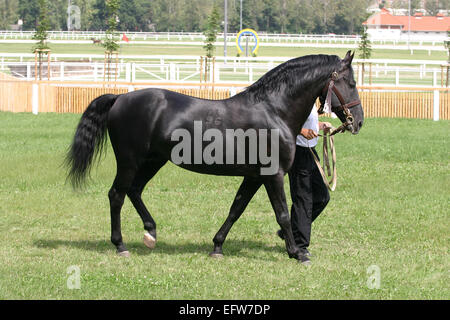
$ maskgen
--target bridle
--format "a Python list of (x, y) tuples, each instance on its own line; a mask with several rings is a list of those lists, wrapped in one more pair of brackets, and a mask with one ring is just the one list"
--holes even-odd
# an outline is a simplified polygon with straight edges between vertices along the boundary
[[(345, 120), (340, 127), (334, 129), (330, 132), (325, 132), (323, 136), (323, 167), (320, 162), (320, 161), (310, 147), (310, 150), (325, 184), (330, 191), (334, 191), (337, 183), (336, 158), (336, 154), (334, 146), (334, 135), (339, 132), (343, 132), (350, 129), (353, 124), (353, 117), (349, 109), (361, 104), (360, 99), (347, 103), (346, 103), (341, 93), (335, 85), (335, 82), (340, 79), (339, 75), (336, 71), (332, 73), (330, 78), (322, 91), (320, 98), (320, 107), (318, 111), (319, 114), (324, 114), (325, 103), (331, 106), (331, 111), (336, 112), (342, 111), (345, 116)], [(334, 107), (331, 103), (332, 93), (334, 92), (339, 101), (340, 105)], [(328, 145), (331, 149), (332, 161), (332, 173), (330, 168)], [(332, 178), (329, 182), (327, 175)]]
[[(322, 91), (322, 96), (321, 94), (320, 101), (321, 105), (318, 111), (319, 114), (324, 114), (324, 108), (326, 103), (331, 107), (331, 111), (335, 113), (341, 111), (343, 112), (346, 118), (345, 122), (343, 122), (341, 126), (331, 132), (330, 135), (333, 135), (339, 132), (342, 132), (349, 129), (353, 123), (353, 117), (349, 109), (362, 103), (359, 99), (348, 103), (346, 103), (342, 95), (334, 83), (340, 79), (339, 75), (336, 71), (332, 73), (330, 78), (325, 86)], [(331, 98), (333, 91), (340, 103), (339, 107), (331, 105)]]

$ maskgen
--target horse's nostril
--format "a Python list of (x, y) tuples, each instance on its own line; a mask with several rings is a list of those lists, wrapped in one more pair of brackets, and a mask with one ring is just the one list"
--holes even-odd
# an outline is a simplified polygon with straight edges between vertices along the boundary
[(359, 121), (358, 126), (359, 124), (359, 128), (360, 130), (363, 125), (363, 122), (361, 121)]

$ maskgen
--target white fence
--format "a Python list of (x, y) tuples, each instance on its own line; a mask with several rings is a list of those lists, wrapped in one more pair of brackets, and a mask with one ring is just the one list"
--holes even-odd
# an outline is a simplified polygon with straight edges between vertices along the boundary
[[(441, 66), (442, 62), (416, 61), (370, 60), (370, 63), (365, 61), (364, 74), (360, 60), (355, 60), (353, 64), (356, 79), (359, 85), (368, 84), (390, 86), (406, 86), (437, 87), (447, 83), (447, 67)], [(200, 59), (181, 60), (178, 55), (177, 60), (161, 56), (149, 62), (128, 62), (120, 58), (117, 67), (117, 80), (129, 82), (146, 82), (150, 81), (173, 82), (191, 82), (200, 81), (201, 66)], [(267, 61), (244, 59), (236, 59), (225, 61), (218, 59), (213, 70), (208, 73), (208, 81), (218, 83), (252, 83), (257, 80), (268, 71), (282, 62), (278, 60)], [(105, 63), (100, 60), (89, 62), (70, 62), (57, 60), (50, 63), (50, 79), (57, 81), (72, 81), (76, 80), (89, 81), (104, 81)], [(35, 78), (35, 61), (11, 62), (0, 58), (0, 71), (20, 79), (31, 80)], [(42, 79), (48, 79), (46, 61), (42, 68)]]
[[(355, 45), (359, 43), (360, 39), (360, 35), (347, 35), (325, 34), (321, 35), (313, 34), (275, 34), (259, 32), (259, 37), (262, 43), (306, 43), (351, 44)], [(204, 33), (186, 32), (133, 32), (123, 31), (131, 41), (193, 41), (204, 42), (205, 38)], [(106, 33), (102, 31), (48, 31), (49, 40), (80, 40), (103, 39)], [(20, 31), (0, 30), (0, 40), (21, 40), (32, 39), (34, 31)], [(374, 38), (372, 40), (373, 44), (391, 44), (395, 45), (408, 43), (408, 40), (393, 35), (392, 37)], [(442, 46), (442, 40), (440, 36), (439, 38), (422, 36), (411, 41), (420, 45), (426, 44)], [(227, 33), (228, 38), (236, 38), (237, 33)], [(224, 33), (218, 33), (218, 39), (223, 42), (224, 37)]]

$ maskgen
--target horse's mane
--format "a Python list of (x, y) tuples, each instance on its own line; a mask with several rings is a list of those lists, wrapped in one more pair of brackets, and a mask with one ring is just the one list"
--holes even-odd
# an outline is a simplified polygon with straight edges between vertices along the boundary
[(301, 57), (292, 59), (274, 68), (268, 72), (252, 85), (247, 88), (246, 93), (252, 95), (255, 101), (261, 101), (267, 98), (268, 94), (278, 91), (284, 86), (286, 86), (287, 94), (291, 96), (295, 94), (298, 90), (302, 88), (302, 84), (305, 84), (309, 82), (308, 80), (314, 79), (322, 75), (329, 75), (338, 68), (341, 60), (338, 56), (332, 55), (308, 55)]

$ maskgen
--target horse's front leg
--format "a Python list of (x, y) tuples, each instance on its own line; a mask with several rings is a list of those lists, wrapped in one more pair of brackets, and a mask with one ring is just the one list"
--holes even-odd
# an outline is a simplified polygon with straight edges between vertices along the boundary
[(228, 216), (226, 220), (215, 236), (213, 240), (214, 244), (214, 250), (210, 254), (211, 257), (223, 257), (222, 248), (223, 242), (224, 242), (228, 233), (233, 225), (239, 218), (258, 189), (259, 189), (263, 182), (259, 179), (256, 179), (245, 177), (236, 195)]
[(288, 210), (284, 188), (284, 175), (280, 173), (273, 176), (268, 176), (264, 184), (274, 211), (275, 211), (276, 219), (281, 228), (282, 231), (285, 236), (286, 249), (290, 258), (294, 258), (302, 262), (300, 251), (296, 245), (291, 228), (289, 212)]

